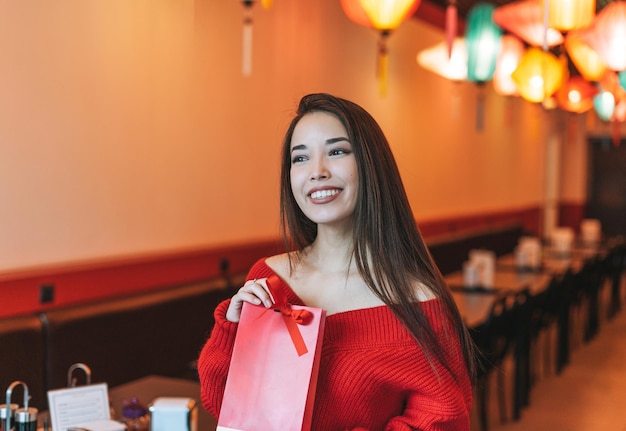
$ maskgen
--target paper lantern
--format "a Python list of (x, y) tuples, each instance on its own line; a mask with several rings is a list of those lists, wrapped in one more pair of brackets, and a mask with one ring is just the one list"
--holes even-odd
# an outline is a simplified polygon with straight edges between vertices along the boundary
[(458, 21), (458, 11), (457, 4), (456, 0), (449, 0), (445, 13), (445, 23), (446, 45), (449, 57), (453, 56), (452, 55), (454, 40), (457, 35)]
[(554, 93), (562, 84), (566, 77), (566, 63), (552, 54), (535, 47), (529, 47), (523, 56), (517, 68), (511, 76), (516, 84), (520, 95), (526, 100), (537, 103), (543, 101)]
[(615, 107), (611, 121), (622, 122), (626, 121), (626, 100), (622, 100), (617, 103), (616, 103)]
[(544, 10), (547, 2), (548, 16), (548, 26), (557, 30), (566, 31), (587, 27), (591, 25), (595, 16), (596, 0), (543, 0), (541, 3), (541, 9)]
[(550, 47), (562, 44), (564, 39), (561, 33), (557, 30), (553, 28), (548, 28), (546, 33), (543, 17), (544, 13), (538, 0), (520, 0), (496, 8), (493, 17), (495, 23), (504, 29), (516, 35), (532, 46), (545, 46)]
[(626, 90), (626, 71), (623, 71), (618, 74), (618, 81), (621, 87), (625, 90)]
[(572, 62), (576, 68), (584, 78), (590, 81), (598, 81), (604, 74), (606, 70), (606, 66), (596, 51), (591, 48), (583, 39), (578, 31), (572, 31), (567, 34), (565, 41), (565, 48)]
[(409, 16), (414, 14), (420, 3), (420, 0), (360, 0), (360, 4), (368, 17), (374, 28), (383, 31), (391, 31), (395, 29)]
[(613, 1), (600, 11), (594, 20), (593, 25), (587, 29), (581, 31), (581, 36), (598, 54), (608, 68), (617, 71), (626, 70), (626, 2), (622, 1)]
[(470, 9), (468, 13), (466, 35), (467, 52), (468, 60), (468, 80), (475, 82), (485, 82), (491, 79), (495, 71), (496, 61), (500, 50), (501, 44), (502, 30), (495, 23), (492, 18), (493, 12), (495, 8), (493, 5), (485, 3), (478, 3)]
[(401, 24), (404, 19), (413, 14), (422, 0), (360, 0), (359, 3), (369, 20), (371, 26), (380, 32), (380, 36), (378, 46), (378, 62), (377, 73), (379, 84), (379, 91), (381, 95), (385, 95), (387, 91), (387, 80), (388, 60), (387, 39), (393, 30), (394, 30)]
[(443, 41), (429, 48), (422, 50), (417, 56), (417, 61), (420, 66), (445, 78), (456, 81), (467, 80), (467, 53), (465, 39), (461, 37), (458, 37), (453, 39), (452, 50), (452, 55), (448, 57), (447, 42)]
[(367, 27), (372, 27), (372, 24), (367, 14), (361, 5), (359, 0), (341, 0), (340, 3), (343, 11), (346, 16), (352, 21), (362, 26)]
[(607, 70), (599, 82), (602, 90), (610, 92), (614, 96), (616, 104), (622, 100), (626, 98), (626, 90), (622, 86), (619, 81), (618, 75), (615, 71)]
[(496, 64), (496, 69), (493, 78), (493, 85), (496, 92), (501, 95), (517, 95), (518, 93), (516, 84), (511, 77), (511, 75), (518, 65), (523, 55), (525, 50), (523, 42), (515, 36), (509, 34), (502, 36), (502, 46)]
[(615, 99), (612, 93), (605, 91), (600, 91), (593, 99), (593, 103), (594, 109), (599, 118), (604, 121), (609, 121), (613, 115), (615, 108)]
[(556, 100), (559, 107), (569, 112), (580, 113), (590, 110), (593, 106), (593, 97), (599, 92), (596, 86), (580, 76), (574, 76), (564, 83), (556, 92)]

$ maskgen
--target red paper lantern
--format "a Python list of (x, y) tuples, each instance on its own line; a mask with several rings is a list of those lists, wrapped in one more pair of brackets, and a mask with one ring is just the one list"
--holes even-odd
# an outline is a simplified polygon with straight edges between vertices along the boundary
[[(545, 42), (549, 48), (563, 43), (564, 39), (561, 33), (553, 28), (548, 28), (546, 33), (544, 28), (543, 11), (538, 0), (521, 0), (495, 8), (493, 19), (500, 27), (516, 35), (529, 44), (533, 46), (543, 46)], [(548, 36), (544, 42), (544, 35)]]
[(598, 54), (608, 68), (617, 71), (626, 70), (626, 2), (622, 1), (613, 1), (598, 13), (591, 27), (581, 32), (582, 37)]

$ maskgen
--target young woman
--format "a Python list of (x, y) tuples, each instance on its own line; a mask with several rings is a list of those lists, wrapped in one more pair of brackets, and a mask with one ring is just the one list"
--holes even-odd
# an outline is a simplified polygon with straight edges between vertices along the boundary
[(326, 94), (310, 94), (301, 99), (296, 115), (287, 131), (283, 145), (281, 183), (281, 217), (287, 253), (259, 260), (251, 269), (244, 286), (230, 299), (219, 305), (215, 311), (216, 323), (198, 361), (202, 403), (216, 418), (219, 414), (234, 338), (243, 302), (272, 306), (265, 281), (270, 275), (278, 275), (291, 303), (323, 308), (327, 313), (312, 429), (321, 431), (368, 430), (468, 430), (471, 405), (471, 378), (474, 372), (473, 346), (452, 297), (430, 255), (416, 225), (396, 164), (385, 136), (376, 121), (361, 107), (349, 101)]

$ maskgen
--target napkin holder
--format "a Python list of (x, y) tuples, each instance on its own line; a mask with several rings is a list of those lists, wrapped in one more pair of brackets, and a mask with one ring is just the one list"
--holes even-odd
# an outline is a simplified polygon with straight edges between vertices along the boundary
[(197, 407), (195, 399), (180, 397), (157, 397), (149, 406), (150, 418), (150, 431), (197, 431)]

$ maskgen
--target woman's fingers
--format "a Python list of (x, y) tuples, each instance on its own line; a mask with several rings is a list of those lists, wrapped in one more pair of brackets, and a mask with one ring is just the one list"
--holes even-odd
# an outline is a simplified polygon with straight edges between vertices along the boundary
[(260, 305), (262, 302), (264, 306), (269, 307), (273, 304), (269, 293), (266, 284), (266, 278), (261, 279), (257, 279), (248, 281), (244, 285), (239, 291), (248, 298), (251, 293), (255, 298), (253, 304)]
[(235, 323), (239, 321), (243, 302), (247, 302), (256, 305), (260, 305), (262, 304), (266, 307), (271, 307), (272, 301), (268, 291), (267, 290), (265, 282), (266, 279), (256, 279), (247, 281), (232, 298), (226, 314), (227, 321), (228, 320)]

